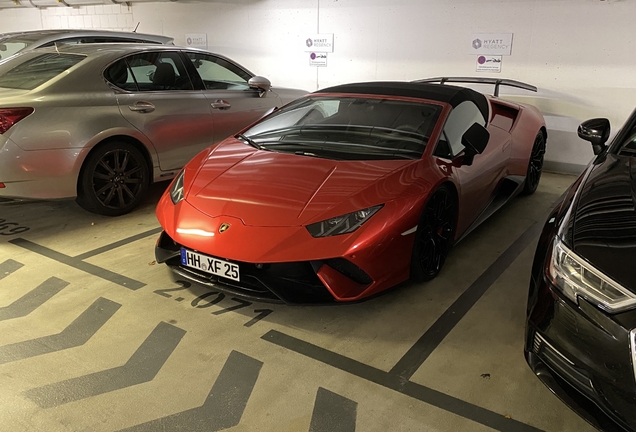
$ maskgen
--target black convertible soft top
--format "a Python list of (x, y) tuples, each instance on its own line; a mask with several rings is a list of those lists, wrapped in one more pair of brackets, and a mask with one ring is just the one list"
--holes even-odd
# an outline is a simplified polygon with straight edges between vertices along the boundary
[(474, 90), (464, 87), (443, 84), (437, 84), (391, 81), (386, 82), (370, 82), (347, 84), (331, 87), (314, 92), (317, 93), (343, 93), (366, 94), (408, 97), (420, 98), (434, 100), (447, 103), (454, 107), (465, 101), (471, 101), (475, 103), (481, 112), (487, 123), (489, 112), (489, 107), (486, 97), (482, 94)]

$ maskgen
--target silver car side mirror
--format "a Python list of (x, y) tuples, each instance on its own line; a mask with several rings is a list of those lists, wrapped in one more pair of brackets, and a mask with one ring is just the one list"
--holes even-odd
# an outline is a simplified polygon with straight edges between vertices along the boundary
[(253, 89), (259, 89), (259, 96), (262, 97), (270, 90), (271, 86), (271, 82), (267, 78), (260, 76), (253, 76), (248, 82), (249, 87)]

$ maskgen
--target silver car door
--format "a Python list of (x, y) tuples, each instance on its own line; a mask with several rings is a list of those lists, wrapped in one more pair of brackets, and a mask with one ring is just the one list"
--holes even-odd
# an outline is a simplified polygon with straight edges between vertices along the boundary
[(213, 142), (214, 128), (208, 102), (204, 94), (199, 90), (195, 90), (178, 51), (157, 51), (132, 55), (112, 65), (106, 72), (107, 79), (127, 92), (118, 92), (117, 98), (122, 115), (151, 141), (157, 153), (161, 170), (170, 172), (180, 169), (195, 155)]
[(222, 57), (195, 52), (186, 52), (186, 57), (190, 59), (203, 83), (205, 96), (208, 100), (214, 123), (214, 142), (220, 141), (232, 135), (257, 120), (274, 107), (281, 107), (281, 100), (273, 93), (268, 91), (263, 94), (257, 89), (250, 88), (248, 82), (252, 75), (237, 65)]

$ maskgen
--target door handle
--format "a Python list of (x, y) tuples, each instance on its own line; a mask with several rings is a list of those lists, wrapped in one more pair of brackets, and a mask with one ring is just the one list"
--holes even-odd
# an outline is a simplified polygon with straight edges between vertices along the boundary
[(210, 105), (212, 109), (216, 109), (223, 110), (228, 109), (232, 106), (231, 105), (228, 101), (219, 99), (218, 99)]
[(130, 105), (128, 106), (130, 110), (134, 112), (147, 113), (151, 112), (155, 110), (155, 106), (152, 103), (144, 101), (139, 101), (134, 104), (135, 105)]

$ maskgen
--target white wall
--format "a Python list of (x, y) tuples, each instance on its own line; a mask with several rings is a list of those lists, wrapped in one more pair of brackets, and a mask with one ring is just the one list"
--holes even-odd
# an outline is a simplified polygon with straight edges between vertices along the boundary
[[(520, 80), (539, 86), (539, 94), (514, 93), (510, 98), (529, 101), (540, 107), (546, 116), (549, 128), (549, 147), (545, 159), (560, 169), (579, 169), (593, 157), (590, 146), (576, 137), (575, 131), (579, 121), (596, 116), (609, 117), (615, 131), (636, 105), (636, 75), (634, 71), (636, 44), (633, 28), (636, 3), (624, 0), (271, 0), (224, 0), (226, 1), (138, 3), (71, 8), (0, 10), (0, 21), (3, 31), (23, 29), (72, 27), (131, 29), (139, 22), (139, 32), (165, 34), (174, 37), (177, 44), (185, 44), (185, 33), (207, 33), (209, 48), (234, 59), (255, 73), (269, 77), (275, 85), (315, 89), (347, 82), (370, 80), (410, 80), (439, 75), (488, 76), (475, 73), (475, 56), (467, 54), (470, 35), (474, 33), (514, 33), (513, 55), (503, 58), (502, 73), (489, 75)], [(307, 34), (314, 32), (335, 33), (335, 53), (330, 53), (327, 68), (311, 68), (301, 46)]]

